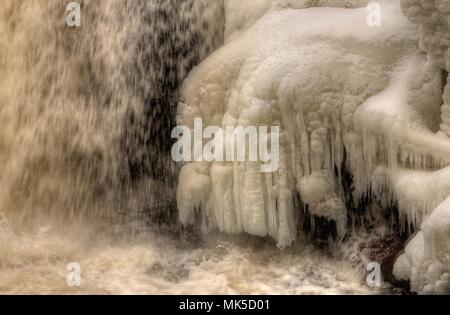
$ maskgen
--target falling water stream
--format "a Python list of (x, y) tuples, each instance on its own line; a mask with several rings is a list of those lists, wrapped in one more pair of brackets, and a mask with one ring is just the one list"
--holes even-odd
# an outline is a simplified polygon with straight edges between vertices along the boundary
[[(83, 14), (81, 27), (72, 30), (65, 23), (67, 0), (2, 0), (0, 14), (0, 293), (55, 293), (222, 294), (377, 293), (365, 285), (363, 272), (346, 262), (299, 242), (282, 251), (269, 241), (244, 236), (231, 238), (220, 235), (209, 236), (207, 240), (199, 240), (176, 224), (175, 188), (178, 168), (170, 158), (170, 131), (174, 125), (179, 86), (190, 70), (223, 42), (224, 20), (222, 0), (105, 0), (79, 0)], [(72, 261), (81, 265), (81, 287), (71, 287), (66, 284), (67, 266)]]

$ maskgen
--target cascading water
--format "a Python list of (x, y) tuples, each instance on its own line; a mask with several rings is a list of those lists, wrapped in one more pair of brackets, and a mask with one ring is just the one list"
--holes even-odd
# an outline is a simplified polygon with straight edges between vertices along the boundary
[(95, 216), (142, 210), (155, 211), (164, 208), (159, 214), (172, 211), (176, 168), (170, 157), (170, 131), (174, 127), (178, 88), (187, 73), (223, 41), (224, 16), (222, 1), (80, 1), (83, 17), (81, 28), (70, 29), (65, 23), (67, 1), (53, 0), (24, 2), (8, 1), (2, 3), (0, 29), (1, 35), (2, 85), (0, 119), (2, 126), (0, 141), (0, 180), (1, 194), (0, 203), (4, 209), (17, 209), (26, 216), (42, 212), (60, 217), (89, 219)]

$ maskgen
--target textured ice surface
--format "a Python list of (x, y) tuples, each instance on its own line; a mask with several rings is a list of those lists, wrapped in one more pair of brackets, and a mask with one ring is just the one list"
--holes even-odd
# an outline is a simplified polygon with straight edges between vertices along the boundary
[(253, 24), (256, 20), (269, 11), (291, 8), (300, 9), (311, 7), (334, 7), (351, 8), (362, 7), (369, 3), (369, 0), (248, 0), (244, 1), (236, 0), (225, 0), (225, 7), (227, 19), (225, 30), (225, 34), (229, 39), (235, 37), (239, 33)]
[[(194, 118), (202, 117), (205, 125), (231, 126), (242, 125), (280, 125), (281, 131), (280, 169), (275, 174), (261, 174), (258, 163), (221, 163), (186, 165), (180, 177), (178, 199), (182, 222), (192, 222), (195, 208), (203, 208), (203, 223), (209, 227), (216, 225), (224, 232), (246, 232), (261, 236), (271, 235), (283, 246), (288, 245), (296, 236), (293, 194), (298, 190), (314, 214), (336, 220), (341, 224), (340, 230), (345, 229), (344, 214), (331, 210), (344, 209), (333, 166), (344, 162), (344, 144), (357, 155), (362, 153), (362, 132), (354, 133), (354, 111), (369, 98), (383, 91), (396, 78), (388, 72), (399, 67), (402, 72), (411, 57), (416, 65), (423, 65), (424, 61), (415, 54), (414, 35), (413, 30), (396, 6), (387, 6), (385, 16), (385, 27), (380, 29), (367, 27), (365, 8), (353, 10), (345, 9), (315, 8), (300, 10), (289, 9), (270, 12), (257, 21), (253, 26), (216, 53), (191, 73), (184, 86), (184, 103), (179, 106), (180, 123), (192, 126)], [(367, 178), (365, 166), (370, 166), (357, 156), (352, 163), (361, 178)], [(368, 182), (358, 188), (361, 193), (367, 190)], [(364, 111), (360, 116), (375, 116)], [(370, 152), (377, 153), (375, 145)], [(422, 70), (416, 73), (421, 77)]]
[[(446, 0), (401, 0), (403, 13), (413, 22), (419, 26), (420, 34), (420, 46), (423, 51), (427, 52), (429, 60), (442, 69), (443, 76), (446, 80), (450, 69), (450, 23), (449, 19), (450, 11), (450, 1)], [(441, 129), (450, 136), (450, 81), (446, 86), (443, 98), (444, 104), (442, 107), (442, 120)]]
[[(413, 291), (426, 294), (431, 293), (450, 293), (450, 203), (448, 197), (450, 193), (450, 167), (431, 173), (418, 173), (410, 172), (397, 179), (397, 186), (402, 186), (402, 194), (399, 201), (410, 205), (408, 211), (414, 211), (415, 208), (423, 210), (424, 220), (421, 226), (422, 232), (418, 233), (408, 246), (405, 252), (396, 262), (394, 273), (399, 279), (409, 279)], [(450, 1), (444, 0), (429, 1), (407, 0), (401, 0), (403, 13), (414, 23), (418, 25), (420, 32), (420, 49), (427, 53), (428, 64), (433, 68), (437, 68), (436, 72), (440, 72), (445, 84), (448, 80), (448, 72), (450, 68), (450, 22), (449, 18), (450, 10)], [(450, 86), (447, 82), (442, 98), (440, 129), (441, 139), (446, 139), (445, 134), (450, 135)], [(448, 144), (434, 145), (431, 140), (417, 139), (425, 145), (433, 145), (429, 150), (436, 157), (440, 155), (440, 159), (450, 156), (447, 152)], [(444, 164), (449, 165), (445, 158)]]
[(416, 234), (406, 247), (405, 253), (398, 258), (394, 267), (394, 275), (399, 279), (410, 280), (412, 290), (423, 294), (448, 294), (450, 291), (450, 198), (447, 198), (444, 202), (435, 209), (432, 213), (423, 223), (421, 227), (422, 231)]
[[(274, 237), (282, 248), (296, 239), (298, 205), (294, 196), (298, 193), (302, 202), (312, 214), (337, 223), (338, 233), (345, 234), (347, 217), (340, 171), (344, 164), (353, 174), (352, 194), (356, 201), (370, 193), (374, 210), (398, 204), (403, 219), (417, 227), (423, 223), (425, 239), (422, 243), (425, 250), (438, 253), (433, 256), (443, 265), (439, 253), (445, 253), (445, 246), (435, 248), (427, 235), (439, 234), (440, 239), (449, 240), (431, 224), (436, 209), (450, 195), (450, 141), (445, 132), (445, 105), (441, 114), (443, 77), (442, 73), (444, 49), (431, 59), (419, 51), (416, 27), (402, 14), (399, 1), (382, 1), (382, 27), (368, 27), (366, 7), (354, 9), (330, 8), (288, 9), (290, 2), (262, 1), (238, 12), (231, 0), (227, 5), (227, 44), (193, 71), (184, 84), (183, 102), (179, 106), (179, 122), (192, 127), (194, 118), (202, 117), (205, 125), (231, 126), (242, 125), (276, 125), (281, 127), (280, 169), (272, 174), (260, 174), (258, 163), (234, 162), (194, 163), (185, 165), (180, 178), (178, 200), (181, 221), (187, 225), (199, 217), (204, 230), (218, 229), (228, 233), (246, 232), (254, 235)], [(411, 258), (422, 251), (418, 245), (422, 234), (418, 234), (417, 241), (408, 247), (406, 255)], [(402, 257), (398, 262), (401, 278), (408, 278), (408, 258)], [(433, 278), (427, 278), (419, 284), (412, 279), (413, 290), (420, 292)], [(307, 2), (297, 2), (296, 8), (308, 7)], [(441, 283), (432, 288), (444, 287)]]

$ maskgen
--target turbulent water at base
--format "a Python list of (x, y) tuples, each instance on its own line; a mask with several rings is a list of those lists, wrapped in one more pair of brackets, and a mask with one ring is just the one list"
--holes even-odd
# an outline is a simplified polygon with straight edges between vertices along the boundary
[[(70, 30), (65, 24), (67, 0), (2, 0), (0, 14), (0, 293), (80, 293), (225, 294), (376, 293), (364, 284), (363, 275), (349, 264), (316, 252), (303, 244), (294, 245), (288, 250), (281, 250), (264, 240), (213, 237), (206, 243), (188, 241), (179, 236), (154, 232), (147, 222), (168, 223), (173, 215), (177, 167), (170, 160), (170, 131), (173, 126), (179, 87), (189, 70), (223, 42), (224, 21), (222, 1), (204, 0), (153, 0), (149, 1), (97, 0), (81, 0), (82, 27)], [(79, 262), (82, 269), (82, 286), (74, 289), (66, 284), (66, 265), (71, 262)]]
[[(325, 257), (302, 244), (297, 244), (301, 250), (282, 251), (260, 240), (211, 238), (209, 243), (194, 246), (181, 242), (177, 239), (148, 232), (129, 239), (130, 234), (125, 232), (126, 238), (119, 231), (114, 246), (109, 235), (107, 239), (96, 236), (94, 241), (84, 233), (82, 239), (72, 234), (53, 231), (44, 225), (31, 232), (22, 233), (5, 230), (0, 230), (0, 294), (25, 294), (29, 293), (48, 294), (191, 294), (199, 295), (212, 294), (364, 294), (377, 293), (381, 291), (369, 289), (361, 280), (361, 274), (357, 272), (347, 263)], [(66, 283), (67, 272), (66, 263), (75, 261), (81, 264), (81, 287), (69, 287)]]

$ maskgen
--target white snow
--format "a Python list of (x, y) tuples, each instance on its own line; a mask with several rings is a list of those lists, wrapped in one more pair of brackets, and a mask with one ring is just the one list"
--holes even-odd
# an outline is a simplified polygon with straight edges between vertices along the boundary
[[(425, 294), (450, 292), (450, 200), (450, 171), (448, 167), (435, 172), (409, 172), (397, 180), (397, 186), (401, 187), (400, 202), (407, 200), (411, 206), (422, 210), (424, 216), (421, 230), (410, 243), (403, 254), (396, 262), (394, 273), (398, 278), (410, 280), (413, 291)], [(420, 48), (427, 53), (429, 68), (437, 68), (436, 73), (440, 73), (444, 80), (450, 68), (450, 22), (448, 18), (450, 11), (450, 1), (444, 0), (429, 1), (409, 0), (401, 0), (402, 9), (405, 15), (414, 23), (418, 25), (420, 33)], [(425, 139), (415, 138), (423, 144), (422, 149), (431, 144), (427, 151), (432, 153), (434, 157), (449, 157), (447, 143), (448, 139), (445, 135), (450, 135), (450, 85), (448, 82), (442, 97), (440, 128), (438, 134), (440, 140), (436, 137)], [(445, 158), (444, 163), (443, 167), (449, 164)]]
[(250, 26), (259, 18), (269, 11), (291, 8), (300, 9), (311, 7), (334, 7), (351, 8), (362, 7), (368, 4), (371, 0), (247, 0), (243, 1), (239, 0), (227, 0), (224, 2), (227, 19), (226, 18), (225, 36), (229, 40), (237, 36), (241, 32)]

